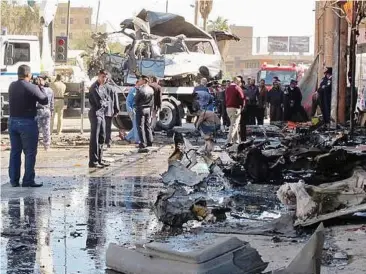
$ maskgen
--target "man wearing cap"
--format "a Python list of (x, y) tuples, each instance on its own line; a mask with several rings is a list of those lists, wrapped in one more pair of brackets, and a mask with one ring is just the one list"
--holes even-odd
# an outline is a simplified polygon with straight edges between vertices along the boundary
[(65, 102), (64, 97), (66, 90), (66, 86), (62, 81), (62, 77), (59, 73), (56, 77), (55, 81), (51, 84), (52, 91), (53, 89), (55, 102), (54, 103), (54, 112), (51, 118), (51, 124), (50, 129), (52, 135), (54, 124), (55, 117), (57, 114), (57, 132), (58, 136), (62, 131), (63, 117), (64, 106)]
[(148, 152), (147, 147), (151, 147), (153, 139), (151, 125), (151, 111), (154, 104), (154, 91), (149, 85), (149, 78), (146, 76), (141, 76), (139, 80), (138, 87), (136, 91), (135, 99), (136, 113), (136, 121), (138, 133), (140, 141), (139, 148), (139, 153), (144, 153)]
[(106, 135), (105, 112), (108, 105), (108, 91), (111, 87), (108, 86), (107, 81), (107, 76), (108, 74), (106, 70), (103, 69), (99, 71), (97, 81), (90, 86), (89, 95), (90, 109), (88, 114), (91, 126), (90, 140), (89, 145), (89, 168), (102, 168), (110, 164), (105, 163), (102, 158), (103, 154), (103, 144), (105, 143)]
[(267, 96), (267, 100), (270, 106), (270, 121), (273, 122), (278, 121), (282, 121), (283, 117), (283, 110), (282, 112), (283, 104), (283, 92), (280, 86), (279, 81), (275, 80), (273, 83), (273, 85), (272, 89), (268, 92)]
[(301, 112), (301, 107), (302, 95), (300, 90), (298, 86), (297, 85), (297, 81), (293, 79), (292, 79), (289, 86), (285, 88), (284, 95), (284, 120), (287, 121), (299, 122), (303, 120), (300, 116), (302, 115)]
[(320, 106), (323, 117), (324, 123), (327, 125), (331, 124), (330, 123), (331, 103), (332, 83), (332, 69), (331, 67), (327, 67), (324, 73), (325, 76), (323, 78), (320, 84), (320, 86), (318, 90), (318, 94), (320, 102)]

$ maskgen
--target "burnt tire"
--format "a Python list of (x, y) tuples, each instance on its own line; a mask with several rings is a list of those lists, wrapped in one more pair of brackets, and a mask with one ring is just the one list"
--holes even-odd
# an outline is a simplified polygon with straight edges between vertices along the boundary
[(267, 159), (261, 152), (258, 148), (253, 148), (248, 152), (245, 163), (245, 169), (249, 177), (253, 179), (256, 182), (265, 182), (268, 180), (269, 172), (269, 165)]
[(173, 128), (176, 125), (177, 121), (177, 111), (178, 111), (175, 105), (168, 101), (164, 101), (163, 100), (161, 109), (159, 115), (159, 119), (157, 123), (157, 125), (160, 129), (165, 130), (169, 130)]
[(118, 116), (113, 118), (112, 121), (113, 125), (117, 128), (121, 130), (121, 129), (126, 130), (128, 131), (132, 129), (133, 125), (131, 120), (129, 116), (125, 116), (119, 115)]

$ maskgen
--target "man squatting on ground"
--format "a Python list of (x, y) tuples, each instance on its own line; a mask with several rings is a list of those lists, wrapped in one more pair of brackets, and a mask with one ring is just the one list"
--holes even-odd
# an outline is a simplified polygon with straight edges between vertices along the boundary
[(37, 102), (43, 105), (48, 105), (48, 98), (44, 91), (38, 88), (37, 86), (30, 83), (32, 76), (30, 67), (26, 65), (21, 65), (17, 70), (18, 80), (10, 84), (8, 92), (9, 94), (9, 109), (10, 113), (9, 122), (9, 132), (11, 147), (9, 163), (9, 170), (10, 184), (14, 187), (20, 187), (21, 155), (23, 151), (25, 155), (25, 171), (22, 184), (23, 187), (40, 187), (43, 185), (35, 183), (35, 167), (39, 132), (36, 118), (37, 112)]
[(103, 144), (105, 143), (106, 135), (105, 112), (108, 105), (108, 96), (111, 92), (112, 87), (107, 83), (107, 76), (108, 74), (106, 70), (102, 69), (99, 72), (97, 81), (90, 86), (89, 95), (90, 109), (88, 114), (91, 126), (90, 140), (89, 147), (89, 168), (102, 168), (110, 165), (103, 161)]

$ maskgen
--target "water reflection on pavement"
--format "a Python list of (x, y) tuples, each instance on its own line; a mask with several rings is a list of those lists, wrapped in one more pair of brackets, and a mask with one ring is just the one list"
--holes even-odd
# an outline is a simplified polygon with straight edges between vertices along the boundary
[(151, 238), (153, 233), (157, 231), (159, 225), (150, 208), (162, 186), (158, 178), (145, 177), (109, 177), (89, 178), (85, 177), (75, 178), (68, 177), (56, 178), (42, 178), (49, 186), (38, 190), (20, 189), (11, 188), (8, 184), (2, 186), (1, 200), (2, 214), (1, 261), (1, 273), (13, 274), (32, 273), (105, 273), (105, 251), (110, 241), (122, 244), (143, 241)]

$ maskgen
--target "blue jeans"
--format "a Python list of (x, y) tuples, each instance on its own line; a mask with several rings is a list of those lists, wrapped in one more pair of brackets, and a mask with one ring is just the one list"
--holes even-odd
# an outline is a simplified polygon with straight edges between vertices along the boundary
[(25, 172), (23, 178), (23, 185), (33, 184), (35, 179), (35, 167), (37, 151), (38, 139), (39, 134), (37, 122), (35, 118), (15, 118), (9, 117), (9, 134), (10, 136), (11, 148), (9, 166), (9, 172), (10, 182), (13, 186), (19, 184), (20, 179), (21, 163), (21, 155), (23, 151), (25, 155)]
[(219, 129), (220, 131), (220, 126), (219, 124), (214, 126), (215, 125), (209, 125), (201, 124), (199, 127), (200, 130), (205, 134), (213, 134), (217, 132)]
[(139, 139), (137, 128), (136, 121), (136, 116), (135, 112), (129, 112), (129, 115), (132, 121), (133, 127), (125, 138), (126, 140), (131, 141), (135, 141), (135, 143), (139, 143), (140, 140)]

